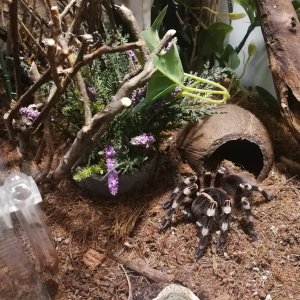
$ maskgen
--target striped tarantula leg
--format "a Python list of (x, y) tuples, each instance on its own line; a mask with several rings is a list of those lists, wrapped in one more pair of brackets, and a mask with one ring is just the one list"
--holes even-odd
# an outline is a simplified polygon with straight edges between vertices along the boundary
[(231, 200), (227, 199), (226, 201), (225, 199), (224, 205), (222, 208), (223, 213), (222, 214), (220, 222), (220, 228), (221, 232), (220, 233), (220, 237), (217, 244), (217, 251), (220, 251), (226, 242), (228, 234), (230, 222), (231, 214), (232, 209)]
[(274, 199), (275, 197), (270, 195), (262, 188), (258, 186), (252, 186), (252, 190), (256, 192), (258, 192), (268, 201), (270, 201)]
[(242, 208), (245, 214), (246, 220), (245, 218), (246, 224), (246, 229), (248, 234), (255, 240), (259, 239), (258, 238), (258, 236), (254, 229), (253, 220), (253, 216), (251, 210), (250, 204), (247, 198), (246, 197), (242, 197), (241, 200)]
[(228, 175), (229, 174), (229, 170), (227, 168), (223, 167), (219, 167), (217, 170), (214, 181), (214, 186), (216, 187), (220, 187), (223, 179), (224, 175)]
[(177, 210), (179, 206), (183, 203), (192, 201), (190, 197), (191, 197), (196, 193), (198, 189), (198, 185), (195, 183), (193, 183), (186, 187), (185, 187), (179, 196), (175, 198), (173, 202), (171, 207), (167, 213), (165, 217), (162, 221), (160, 226), (160, 230), (164, 230), (169, 226), (171, 225), (172, 220), (173, 216)]
[(171, 196), (163, 205), (163, 209), (167, 209), (171, 207), (175, 200), (176, 200), (181, 196), (184, 189), (190, 185), (194, 183), (198, 180), (198, 177), (194, 175), (193, 175), (184, 179), (180, 184), (180, 185), (175, 188)]
[(197, 222), (196, 223), (199, 228), (199, 244), (197, 248), (196, 247), (195, 255), (197, 259), (200, 259), (204, 254), (204, 252), (207, 246), (212, 229), (214, 221), (213, 217), (203, 216), (203, 219), (197, 220)]
[(199, 228), (199, 245), (196, 250), (195, 255), (197, 259), (201, 258), (203, 255), (208, 242), (209, 238), (211, 232), (215, 221), (215, 217), (217, 212), (217, 203), (209, 194), (202, 192), (194, 202), (192, 206), (192, 210), (196, 216), (196, 224)]
[(211, 186), (212, 179), (212, 175), (211, 172), (204, 170), (203, 173), (202, 177), (202, 181), (201, 188), (207, 188)]

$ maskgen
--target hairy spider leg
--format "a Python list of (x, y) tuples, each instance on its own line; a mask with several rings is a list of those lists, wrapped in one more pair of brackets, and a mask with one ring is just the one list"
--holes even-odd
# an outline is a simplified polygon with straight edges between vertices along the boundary
[(252, 215), (250, 203), (248, 199), (249, 195), (250, 196), (253, 189), (253, 185), (245, 183), (241, 183), (238, 187), (235, 194), (235, 200), (234, 200), (236, 204), (241, 205), (241, 207), (245, 215), (246, 229), (247, 233), (255, 240), (259, 239), (258, 238), (257, 234), (254, 229), (253, 219), (253, 215)]
[(218, 203), (208, 193), (202, 192), (195, 200), (192, 205), (192, 211), (194, 215), (196, 220), (196, 224), (199, 228), (199, 244), (195, 251), (195, 255), (197, 259), (202, 257), (207, 246), (210, 234), (214, 226), (215, 221), (215, 217), (217, 213)]
[(224, 176), (225, 175), (229, 175), (229, 170), (227, 168), (223, 167), (219, 167), (217, 170), (214, 180), (214, 186), (217, 187), (221, 187)]
[(230, 223), (232, 208), (232, 202), (229, 198), (224, 201), (224, 205), (222, 207), (222, 212), (220, 220), (220, 236), (217, 245), (217, 251), (219, 252), (222, 248), (226, 242), (228, 234)]
[(163, 209), (167, 209), (171, 207), (174, 201), (179, 198), (182, 194), (183, 190), (190, 185), (194, 183), (198, 180), (198, 177), (194, 175), (193, 175), (186, 178), (176, 187), (171, 195), (170, 199), (169, 199), (162, 205)]
[(242, 197), (241, 200), (242, 208), (245, 214), (246, 229), (248, 234), (255, 240), (259, 239), (258, 238), (258, 236), (255, 230), (254, 231), (253, 216), (251, 210), (251, 208), (250, 203), (246, 197)]
[(270, 196), (264, 189), (259, 186), (252, 185), (252, 191), (254, 191), (260, 193), (267, 201), (271, 201), (275, 198), (274, 196)]
[(171, 225), (172, 219), (179, 206), (183, 204), (184, 203), (191, 203), (192, 201), (190, 198), (194, 195), (195, 195), (198, 189), (198, 185), (195, 183), (191, 183), (189, 186), (185, 187), (181, 193), (176, 197), (175, 198), (172, 204), (165, 217), (162, 221), (160, 226), (160, 230), (164, 230), (165, 229), (170, 225)]

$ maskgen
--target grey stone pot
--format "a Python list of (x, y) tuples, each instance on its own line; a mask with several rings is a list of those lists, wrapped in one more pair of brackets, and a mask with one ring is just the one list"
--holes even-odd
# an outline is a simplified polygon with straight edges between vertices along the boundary
[(157, 164), (158, 159), (159, 158), (155, 157), (143, 166), (143, 168), (132, 174), (125, 174), (119, 176), (119, 190), (117, 195), (113, 196), (109, 191), (107, 183), (107, 179), (103, 176), (99, 175), (93, 175), (79, 182), (78, 181), (79, 186), (86, 190), (90, 191), (94, 195), (99, 196), (105, 198), (117, 198), (117, 197), (131, 192), (135, 190), (141, 189), (150, 179), (153, 175), (155, 171)]

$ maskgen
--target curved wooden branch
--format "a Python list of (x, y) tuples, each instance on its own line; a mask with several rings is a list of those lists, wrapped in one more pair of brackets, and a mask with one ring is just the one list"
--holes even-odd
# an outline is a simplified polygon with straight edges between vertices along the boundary
[(257, 5), (261, 15), (262, 29), (269, 58), (270, 67), (274, 82), (274, 84), (278, 99), (280, 102), (282, 113), (292, 132), (296, 138), (300, 141), (300, 86), (299, 82), (300, 72), (300, 24), (296, 13), (291, 2), (287, 0), (257, 0)]

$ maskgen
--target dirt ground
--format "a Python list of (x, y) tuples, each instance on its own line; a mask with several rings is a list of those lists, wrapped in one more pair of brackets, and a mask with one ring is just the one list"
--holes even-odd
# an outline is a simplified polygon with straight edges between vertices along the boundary
[[(161, 161), (160, 171), (144, 190), (116, 200), (99, 199), (78, 188), (72, 181), (64, 181), (56, 185), (39, 186), (44, 200), (42, 207), (60, 259), (59, 273), (51, 278), (47, 278), (46, 283), (53, 298), (60, 300), (73, 299), (153, 299), (170, 280), (188, 287), (201, 299), (216, 299), (220, 300), (241, 299), (285, 299), (300, 299), (300, 183), (298, 178), (290, 178), (273, 168), (268, 177), (261, 185), (270, 193), (276, 196), (276, 200), (268, 203), (256, 196), (252, 205), (255, 221), (255, 226), (260, 238), (254, 242), (244, 232), (240, 224), (241, 216), (237, 213), (233, 219), (225, 253), (221, 256), (214, 253), (217, 237), (215, 232), (204, 257), (197, 261), (194, 257), (194, 252), (198, 242), (196, 226), (185, 222), (179, 222), (163, 233), (158, 232), (159, 223), (165, 212), (161, 209), (161, 205), (170, 195), (175, 183), (172, 174), (174, 166), (167, 157)], [(0, 168), (3, 176), (19, 168), (19, 154), (6, 139), (2, 139), (1, 144), (2, 162)], [(143, 271), (147, 273), (147, 267), (160, 271), (159, 276), (154, 282)], [(131, 264), (131, 270), (128, 266), (128, 260)]]

